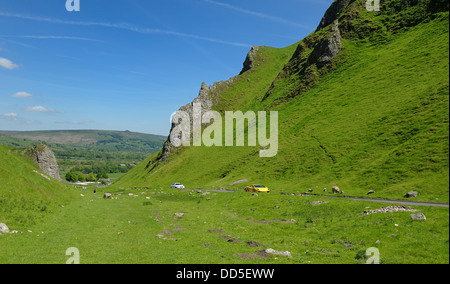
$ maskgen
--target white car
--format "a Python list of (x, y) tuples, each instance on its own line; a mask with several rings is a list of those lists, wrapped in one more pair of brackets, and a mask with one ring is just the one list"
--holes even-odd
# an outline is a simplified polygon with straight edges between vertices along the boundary
[(171, 188), (181, 189), (185, 189), (185, 186), (182, 184), (179, 183), (175, 183), (171, 185)]

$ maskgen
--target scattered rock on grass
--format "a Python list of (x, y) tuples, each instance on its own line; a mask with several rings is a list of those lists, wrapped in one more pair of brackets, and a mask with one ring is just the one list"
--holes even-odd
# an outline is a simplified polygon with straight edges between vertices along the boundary
[(329, 203), (325, 201), (314, 201), (316, 202), (312, 202), (311, 205), (314, 206), (325, 204)]
[(2, 223), (0, 223), (0, 233), (8, 233), (10, 232), (9, 229), (6, 224)]
[(270, 249), (266, 249), (265, 252), (269, 254), (276, 255), (285, 256), (289, 259), (293, 258), (292, 257), (291, 253), (288, 251), (285, 252), (279, 251), (274, 250), (269, 248)]
[(378, 209), (374, 210), (364, 211), (364, 214), (368, 215), (372, 214), (383, 213), (402, 212), (416, 212), (417, 210), (410, 208), (409, 208), (402, 206), (388, 206), (390, 207), (385, 207)]
[(423, 213), (420, 213), (416, 214), (412, 214), (410, 215), (413, 220), (425, 220), (427, 219), (425, 215)]
[(413, 198), (418, 196), (420, 194), (416, 191), (411, 191), (409, 192), (404, 196), (408, 198)]

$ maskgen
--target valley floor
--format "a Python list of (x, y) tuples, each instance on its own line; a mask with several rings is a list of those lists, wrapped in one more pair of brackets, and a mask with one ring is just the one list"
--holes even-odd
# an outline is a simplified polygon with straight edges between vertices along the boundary
[[(315, 264), (339, 263), (359, 264), (367, 262), (366, 250), (375, 247), (380, 251), (380, 262), (384, 264), (439, 263), (449, 264), (449, 208), (411, 206), (416, 212), (400, 212), (369, 214), (363, 212), (394, 205), (380, 203), (316, 196), (303, 196), (273, 192), (256, 196), (243, 192), (226, 192), (182, 191), (171, 189), (131, 189), (114, 192), (111, 199), (104, 199), (102, 193), (83, 192), (74, 200), (48, 215), (38, 224), (28, 227), (9, 227), (19, 233), (0, 235), (0, 263), (47, 263), (64, 264), (71, 257), (66, 255), (66, 249), (74, 247), (79, 250), (81, 264), (119, 263), (174, 264)], [(281, 252), (290, 251), (292, 258), (267, 254), (265, 250), (270, 248)], [(410, 214), (423, 213), (427, 220), (413, 220)]]

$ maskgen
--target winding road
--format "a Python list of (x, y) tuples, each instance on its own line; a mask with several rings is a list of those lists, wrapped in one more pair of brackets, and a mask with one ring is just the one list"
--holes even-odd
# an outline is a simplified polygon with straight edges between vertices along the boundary
[(349, 200), (364, 201), (374, 202), (385, 203), (398, 204), (402, 205), (417, 206), (438, 207), (449, 208), (449, 204), (447, 203), (443, 203), (425, 202), (417, 201), (399, 200), (379, 199), (371, 198), (357, 197), (343, 196), (339, 196), (321, 195), (307, 194), (311, 196), (316, 196), (332, 198), (351, 199)]
[[(342, 196), (324, 195), (305, 193), (301, 195), (308, 196), (315, 196), (327, 198), (336, 198), (353, 200), (358, 201), (365, 201), (382, 203), (386, 203), (402, 205), (415, 206), (439, 207), (445, 208), (449, 208), (449, 203), (442, 203), (426, 202), (418, 201), (400, 200), (378, 199), (374, 198), (360, 197)], [(212, 189), (208, 190), (209, 189), (200, 189), (202, 191), (231, 193), (239, 191), (221, 189), (223, 190)]]

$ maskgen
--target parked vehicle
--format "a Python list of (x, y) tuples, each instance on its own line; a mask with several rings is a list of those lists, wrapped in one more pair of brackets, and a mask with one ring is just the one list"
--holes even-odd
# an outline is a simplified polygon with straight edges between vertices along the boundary
[(247, 186), (245, 189), (246, 192), (263, 192), (270, 193), (270, 189), (268, 187), (261, 185), (249, 185), (251, 186)]
[(183, 184), (179, 183), (175, 183), (171, 185), (171, 188), (180, 189), (185, 189), (185, 186)]

